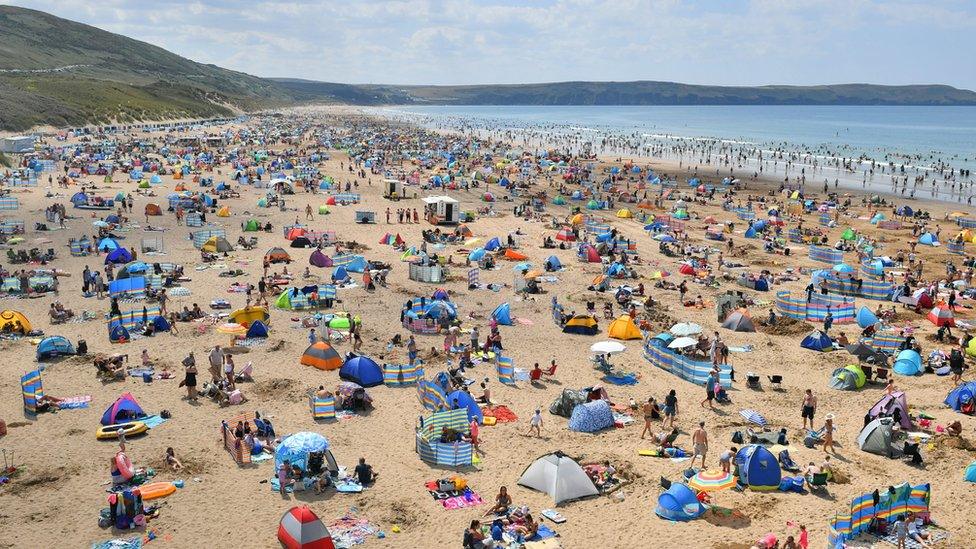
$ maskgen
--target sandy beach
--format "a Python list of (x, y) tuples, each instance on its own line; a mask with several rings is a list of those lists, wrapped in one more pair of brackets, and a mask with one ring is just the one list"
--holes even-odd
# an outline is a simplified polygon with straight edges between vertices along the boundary
[[(508, 192), (496, 184), (465, 190), (436, 190), (408, 184), (406, 200), (384, 199), (383, 175), (351, 159), (343, 138), (395, 136), (396, 152), (406, 154), (412, 135), (418, 150), (436, 151), (435, 134), (365, 118), (353, 109), (302, 109), (189, 132), (107, 136), (107, 140), (135, 138), (158, 145), (149, 158), (166, 159), (158, 150), (167, 137), (232, 133), (229, 143), (212, 149), (217, 160), (178, 180), (168, 173), (144, 195), (121, 169), (110, 177), (82, 175), (66, 188), (50, 185), (45, 171), (34, 188), (7, 187), (21, 205), (1, 217), (26, 222), (24, 241), (7, 249), (52, 248), (58, 256), (43, 268), (62, 269), (57, 295), (3, 297), (0, 308), (22, 312), (43, 333), (87, 342), (89, 355), (43, 362), (43, 392), (56, 397), (92, 396), (89, 406), (24, 418), (20, 376), (37, 368), (35, 336), (0, 340), (6, 366), (0, 381), (0, 418), (8, 425), (0, 446), (21, 470), (0, 488), (0, 547), (77, 547), (154, 532), (148, 547), (276, 547), (279, 519), (293, 505), (308, 504), (327, 526), (343, 516), (364, 519), (383, 535), (368, 534), (362, 547), (458, 547), (471, 520), (481, 517), (502, 486), (533, 513), (555, 506), (549, 495), (517, 485), (520, 475), (536, 457), (559, 450), (582, 462), (611, 462), (627, 483), (612, 493), (559, 505), (565, 524), (548, 523), (561, 547), (665, 547), (747, 549), (768, 531), (783, 539), (803, 523), (815, 548), (827, 544), (829, 518), (849, 510), (852, 498), (904, 482), (931, 485), (931, 517), (951, 535), (935, 547), (971, 547), (975, 528), (965, 503), (973, 499), (973, 484), (963, 481), (963, 471), (973, 458), (975, 418), (949, 410), (942, 402), (953, 385), (948, 375), (894, 376), (897, 389), (907, 393), (911, 413), (933, 415), (932, 427), (962, 421), (962, 437), (934, 436), (922, 446), (924, 466), (862, 452), (855, 444), (867, 411), (885, 392), (875, 381), (854, 392), (828, 388), (831, 372), (858, 360), (843, 350), (821, 353), (799, 347), (800, 339), (820, 325), (811, 322), (748, 333), (719, 328), (714, 303), (727, 290), (741, 291), (756, 302), (748, 308), (755, 320), (765, 319), (780, 290), (802, 297), (813, 270), (826, 265), (809, 259), (805, 244), (790, 243), (791, 255), (763, 252), (763, 241), (745, 238), (746, 223), (722, 207), (721, 193), (701, 203), (688, 201), (687, 245), (716, 247), (742, 267), (712, 270), (719, 284), (707, 287), (678, 272), (683, 258), (664, 256), (639, 219), (616, 217), (621, 207), (640, 213), (633, 202), (588, 212), (637, 244), (636, 279), (612, 280), (612, 286), (642, 283), (657, 305), (636, 315), (651, 337), (679, 322), (697, 322), (708, 337), (717, 331), (733, 351), (728, 359), (737, 373), (728, 404), (700, 407), (704, 389), (651, 365), (642, 355), (642, 340), (624, 341), (626, 351), (613, 357), (614, 365), (640, 376), (637, 385), (611, 385), (591, 363), (589, 346), (608, 337), (603, 304), (613, 302), (614, 319), (623, 313), (612, 293), (587, 290), (605, 266), (578, 261), (575, 248), (542, 249), (543, 237), (553, 237), (581, 202), (555, 205), (560, 173), (531, 171), (517, 201), (501, 200)], [(409, 337), (398, 316), (406, 300), (447, 289), (465, 331), (476, 325), (485, 338), (492, 310), (507, 301), (516, 323), (499, 327), (505, 354), (520, 369), (559, 364), (555, 375), (538, 383), (502, 384), (493, 364), (479, 363), (465, 372), (476, 395), (487, 377), (493, 402), (507, 406), (519, 420), (480, 428), (480, 464), (457, 471), (487, 503), (465, 509), (446, 509), (425, 489), (426, 482), (455, 475), (455, 470), (425, 464), (415, 451), (417, 418), (429, 416), (413, 387), (370, 387), (374, 408), (333, 421), (315, 422), (306, 393), (321, 386), (334, 390), (339, 374), (299, 363), (308, 343), (307, 312), (270, 307), (270, 337), (233, 356), (238, 368), (253, 362), (253, 381), (236, 384), (247, 400), (224, 408), (208, 398), (186, 401), (181, 362), (192, 349), (204, 382), (208, 349), (229, 341), (209, 320), (176, 323), (177, 330), (114, 345), (107, 336), (110, 299), (82, 296), (82, 270), (104, 270), (105, 254), (71, 256), (67, 241), (97, 231), (92, 222), (116, 212), (75, 209), (69, 199), (85, 185), (104, 198), (123, 192), (133, 197), (133, 213), (113, 231), (123, 246), (138, 248), (142, 238), (162, 237), (164, 255), (139, 254), (138, 260), (183, 265), (185, 294), (168, 298), (169, 312), (198, 304), (206, 314), (229, 313), (246, 305), (246, 294), (228, 291), (231, 283), (258, 283), (266, 250), (281, 246), (291, 255), (289, 287), (315, 283), (302, 277), (314, 248), (290, 248), (281, 228), (296, 223), (331, 232), (367, 259), (392, 265), (386, 285), (367, 292), (359, 274), (351, 273), (356, 287), (339, 289), (334, 309), (362, 318), (362, 353), (381, 363), (406, 363), (407, 347), (387, 347), (393, 334)], [(705, 463), (714, 470), (734, 434), (751, 426), (738, 412), (750, 408), (765, 416), (771, 430), (787, 429), (789, 452), (796, 464), (823, 463), (824, 451), (805, 447), (800, 412), (804, 389), (811, 388), (818, 399), (816, 423), (833, 414), (836, 477), (822, 494), (722, 490), (711, 495), (718, 509), (688, 523), (663, 520), (654, 514), (663, 478), (678, 482), (691, 462), (638, 455), (654, 445), (641, 437), (641, 412), (631, 411), (634, 423), (590, 434), (568, 430), (567, 419), (547, 411), (561, 392), (600, 384), (615, 404), (663, 398), (673, 388), (679, 401), (679, 446), (692, 448), (691, 434), (702, 420), (710, 441)], [(274, 459), (239, 467), (221, 445), (220, 421), (254, 410), (271, 419), (279, 436), (310, 430), (325, 436), (338, 463), (351, 471), (362, 456), (380, 473), (377, 482), (359, 493), (279, 493), (271, 488)], [(97, 524), (111, 487), (110, 464), (120, 445), (94, 437), (104, 410), (129, 391), (149, 415), (167, 411), (172, 418), (125, 443), (134, 466), (153, 468), (153, 482), (183, 480), (185, 486), (165, 498), (146, 530), (118, 531)], [(428, 222), (397, 224), (396, 209), (424, 210), (423, 197), (447, 193), (459, 201), (461, 211), (494, 210), (466, 223), (479, 243), (448, 245), (450, 278), (440, 285), (409, 280), (403, 251), (379, 242), (388, 233), (419, 249)], [(360, 204), (328, 206), (328, 215), (318, 214), (330, 192), (284, 194), (287, 210), (257, 205), (269, 190), (231, 181), (234, 166), (225, 157), (234, 148), (242, 159), (261, 149), (269, 153), (250, 167), (270, 167), (274, 159), (312, 168), (316, 185), (325, 176), (361, 195)], [(240, 236), (258, 238), (252, 250), (236, 249), (206, 264), (188, 236), (197, 229), (178, 224), (165, 198), (180, 184), (203, 193), (195, 176), (227, 183), (240, 197), (221, 198), (205, 219), (234, 245)], [(515, 293), (515, 262), (498, 259), (496, 268), (480, 270), (480, 288), (469, 290), (464, 250), (511, 236), (536, 269), (552, 254), (566, 267), (540, 283), (543, 294)], [(869, 221), (876, 210), (892, 218), (892, 205), (866, 207), (854, 190), (851, 204), (826, 233), (832, 246), (848, 227), (875, 243), (875, 255), (894, 256), (915, 240), (910, 227), (883, 231)], [(931, 212), (930, 231), (941, 230), (943, 247), (917, 246), (924, 282), (944, 279), (947, 259), (963, 270), (963, 256), (947, 254), (945, 243), (960, 229), (945, 217), (960, 206), (914, 199), (910, 206)], [(91, 355), (123, 353), (134, 368), (146, 349), (157, 374), (167, 367), (176, 377), (145, 382), (135, 375), (107, 383), (97, 379)], [(900, 304), (857, 298), (856, 307), (896, 306), (893, 329), (911, 328), (925, 358), (935, 349), (949, 350), (954, 343), (934, 341), (935, 325)], [(604, 156), (595, 161), (594, 182), (628, 162), (681, 180), (672, 198), (691, 194), (685, 165), (657, 158)], [(380, 169), (418, 173), (419, 181), (463, 168), (470, 174), (473, 159), (488, 152), (500, 159), (508, 146), (484, 147), (449, 170), (441, 157), (428, 162), (393, 159)], [(565, 334), (553, 320), (550, 303), (555, 296), (567, 311), (585, 312), (587, 301), (595, 301), (600, 333), (594, 336)], [(775, 179), (750, 180), (733, 198), (737, 205), (764, 194), (767, 204), (754, 202), (758, 220), (787, 201)], [(449, 367), (442, 335), (415, 335), (428, 380)], [(735, 284), (737, 274), (766, 270), (781, 280), (762, 293)], [(705, 308), (684, 307), (677, 291), (654, 287), (660, 270), (675, 284), (687, 279), (689, 300), (701, 295)], [(707, 217), (735, 224), (729, 236), (739, 251), (704, 237)], [(66, 206), (65, 228), (34, 230), (52, 203)], [(544, 210), (527, 218), (514, 215), (514, 208), (540, 190), (548, 196)], [(47, 310), (55, 300), (76, 314), (67, 323), (52, 325)], [(786, 227), (820, 228), (816, 211), (785, 219)], [(973, 323), (973, 299), (959, 297), (955, 322)], [(623, 172), (614, 187), (636, 190), (643, 176)], [(857, 324), (835, 324), (829, 334), (858, 339)], [(541, 437), (526, 436), (534, 410), (542, 409)], [(250, 218), (274, 226), (271, 232), (241, 232)], [(171, 446), (185, 468), (173, 472), (164, 459)], [(356, 223), (356, 211), (375, 211), (376, 224)], [(874, 538), (863, 538), (850, 546), (894, 547)], [(45, 144), (62, 149), (82, 142), (74, 136)], [(147, 204), (160, 204), (164, 215), (147, 218), (143, 213)], [(760, 376), (762, 389), (746, 388), (747, 371)], [(676, 202), (669, 200), (648, 215), (667, 215)], [(323, 284), (333, 270), (309, 266)], [(6, 271), (43, 267), (0, 262)], [(230, 310), (211, 310), (214, 299), (228, 300)], [(352, 351), (351, 341), (334, 343), (340, 355)], [(766, 381), (770, 375), (784, 376), (779, 390)], [(820, 203), (825, 196), (808, 187), (807, 197)], [(718, 184), (721, 178), (702, 173), (703, 183)], [(217, 275), (232, 268), (244, 273), (232, 278)], [(328, 160), (309, 161), (312, 153), (329, 154)], [(481, 199), (487, 190), (499, 199), (489, 204)], [(65, 173), (63, 161), (57, 160), (54, 177)], [(123, 303), (122, 309), (139, 308), (144, 302)], [(857, 267), (855, 252), (845, 260)], [(215, 215), (226, 205), (229, 217)]]

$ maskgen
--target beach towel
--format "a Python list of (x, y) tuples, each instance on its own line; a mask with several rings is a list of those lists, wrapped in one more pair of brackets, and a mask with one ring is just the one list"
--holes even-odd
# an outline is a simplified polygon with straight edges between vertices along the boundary
[(143, 546), (143, 541), (141, 536), (137, 537), (129, 538), (119, 538), (93, 544), (91, 549), (141, 549)]
[(752, 352), (754, 347), (750, 344), (751, 345), (739, 346), (730, 346), (729, 349), (730, 352)]
[(92, 399), (92, 395), (83, 395), (81, 396), (69, 397), (63, 398), (61, 402), (58, 405), (59, 409), (63, 410), (74, 409), (88, 408)]
[(140, 420), (150, 429), (152, 429), (161, 425), (167, 421), (167, 420), (158, 415), (154, 415), (146, 417)]
[(636, 373), (632, 373), (622, 374), (624, 375), (606, 375), (602, 378), (607, 382), (616, 385), (636, 385), (638, 381)]
[(634, 417), (614, 411), (612, 413), (615, 424), (618, 424), (626, 426), (635, 423)]
[(272, 460), (275, 456), (273, 454), (266, 452), (262, 452), (258, 454), (251, 454), (251, 463), (255, 463)]
[[(941, 528), (929, 527), (919, 529), (929, 534), (929, 540), (930, 544), (938, 542), (949, 538), (949, 532)], [(896, 533), (891, 533), (884, 536), (879, 536), (879, 539), (897, 547), (898, 543)], [(922, 545), (910, 537), (905, 539), (905, 545), (907, 549), (922, 549)]]
[(378, 532), (378, 528), (371, 524), (366, 519), (359, 519), (352, 517), (343, 517), (329, 524), (328, 528), (336, 548), (341, 549), (347, 549), (352, 546), (364, 543)]
[(515, 422), (518, 420), (518, 416), (507, 407), (504, 405), (499, 405), (495, 406), (483, 406), (482, 409), (483, 416), (496, 418), (496, 423), (504, 423)]

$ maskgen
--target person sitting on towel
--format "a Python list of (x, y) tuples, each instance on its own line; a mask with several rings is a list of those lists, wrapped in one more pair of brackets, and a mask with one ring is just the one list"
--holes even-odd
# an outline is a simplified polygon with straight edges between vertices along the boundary
[(358, 465), (355, 468), (355, 473), (359, 482), (362, 486), (367, 486), (373, 483), (379, 475), (373, 470), (372, 466), (367, 464), (364, 457), (360, 457)]

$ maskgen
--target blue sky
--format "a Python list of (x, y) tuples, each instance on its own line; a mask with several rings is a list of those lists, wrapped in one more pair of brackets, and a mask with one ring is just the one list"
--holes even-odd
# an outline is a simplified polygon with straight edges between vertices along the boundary
[(283, 76), (349, 83), (436, 84), (510, 83), (574, 80), (665, 80), (701, 84), (750, 85), (866, 82), (884, 84), (942, 83), (976, 90), (976, 0), (550, 0), (544, 1), (484, 0), (236, 1), (222, 0), (28, 0), (9, 3), (41, 10), (155, 44), (189, 58), (261, 76)]

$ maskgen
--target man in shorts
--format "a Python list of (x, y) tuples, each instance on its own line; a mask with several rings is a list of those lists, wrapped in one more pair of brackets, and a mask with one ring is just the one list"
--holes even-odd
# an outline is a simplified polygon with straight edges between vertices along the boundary
[(813, 394), (811, 389), (806, 389), (801, 409), (801, 414), (803, 421), (803, 427), (807, 429), (807, 422), (809, 419), (809, 427), (812, 431), (815, 429), (814, 424), (814, 417), (817, 404), (817, 399)]
[(691, 462), (691, 467), (694, 467), (695, 459), (700, 456), (702, 460), (702, 469), (706, 467), (705, 462), (708, 445), (708, 439), (707, 434), (704, 428), (706, 422), (702, 421), (699, 422), (699, 426), (692, 435), (692, 439), (694, 451)]

